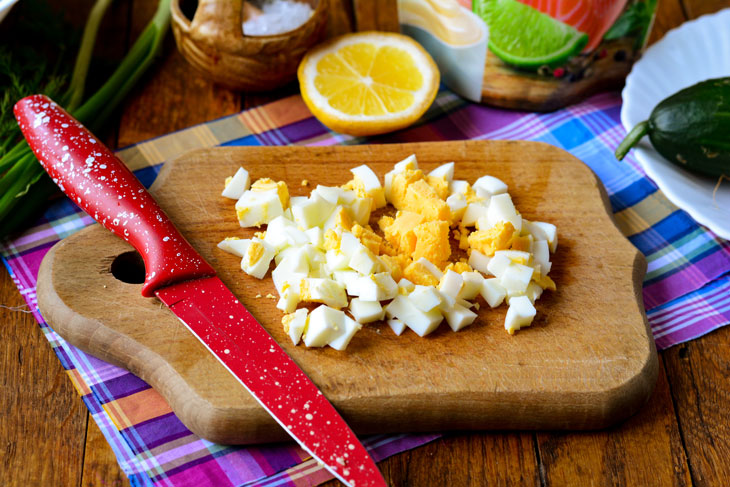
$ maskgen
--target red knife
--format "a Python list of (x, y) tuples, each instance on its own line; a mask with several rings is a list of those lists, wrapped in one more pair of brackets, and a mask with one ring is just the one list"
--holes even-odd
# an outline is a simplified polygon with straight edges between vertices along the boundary
[(147, 297), (158, 297), (300, 445), (346, 485), (360, 487), (386, 485), (373, 460), (345, 422), (320, 391), (220, 280), (213, 269), (182, 236), (152, 197), (124, 164), (83, 126), (49, 98), (39, 94), (20, 100), (13, 109), (23, 134), (39, 161), (62, 191), (97, 221), (135, 247), (145, 260), (146, 276), (141, 295)]

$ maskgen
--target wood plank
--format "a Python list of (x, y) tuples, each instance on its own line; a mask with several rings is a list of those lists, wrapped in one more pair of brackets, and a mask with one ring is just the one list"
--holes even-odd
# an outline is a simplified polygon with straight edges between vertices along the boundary
[[(396, 487), (433, 485), (440, 486), (480, 487), (486, 485), (517, 487), (537, 486), (541, 485), (534, 445), (534, 435), (529, 433), (487, 433), (483, 434), (451, 434), (421, 447), (395, 455), (377, 464), (389, 486)], [(338, 482), (333, 480), (322, 485), (326, 487), (338, 487), (342, 485)]]
[(730, 476), (730, 432), (730, 373), (730, 328), (725, 327), (694, 341), (670, 348), (663, 353), (673, 398), (675, 402), (679, 426), (687, 453), (694, 486), (726, 485)]
[(618, 427), (600, 431), (575, 434), (537, 433), (541, 463), (543, 467), (546, 485), (586, 485), (590, 482), (594, 485), (662, 485), (685, 486), (692, 484), (678, 428), (668, 384), (662, 366), (656, 389), (646, 406), (636, 415)]
[[(162, 56), (140, 82), (123, 106), (124, 113), (121, 118), (117, 146), (122, 147), (237, 112), (240, 108), (240, 95), (213, 83), (194, 71), (176, 49), (172, 33), (168, 31)], [(154, 13), (157, 2), (135, 0), (132, 18), (132, 39), (136, 38)]]
[(60, 363), (7, 273), (3, 267), (0, 285), (0, 364), (0, 408), (2, 414), (0, 421), (0, 485), (9, 486), (53, 485), (62, 486), (77, 485), (81, 476), (87, 411), (68, 378)]
[(91, 417), (89, 417), (87, 427), (84, 455), (84, 466), (82, 478), (79, 487), (125, 487), (130, 485), (129, 480), (117, 463), (116, 457), (111, 447), (96, 424)]
[(688, 19), (693, 19), (706, 14), (716, 12), (724, 8), (730, 7), (730, 1), (726, 0), (681, 0), (685, 12)]
[(654, 22), (648, 43), (650, 45), (656, 42), (664, 36), (666, 32), (678, 26), (682, 23), (687, 20), (686, 15), (682, 6), (682, 0), (659, 0), (658, 3)]
[(360, 31), (367, 31), (371, 30), (395, 32), (399, 32), (400, 28), (398, 18), (397, 2), (393, 0), (352, 0), (355, 23), (355, 30)]

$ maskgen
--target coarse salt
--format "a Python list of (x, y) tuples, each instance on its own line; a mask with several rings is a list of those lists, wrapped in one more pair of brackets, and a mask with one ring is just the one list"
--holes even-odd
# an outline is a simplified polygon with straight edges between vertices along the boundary
[(312, 15), (313, 11), (311, 6), (306, 3), (290, 0), (268, 0), (256, 6), (261, 8), (261, 14), (253, 16), (243, 23), (243, 31), (244, 35), (257, 36), (274, 35), (284, 33), (296, 29), (305, 23)]

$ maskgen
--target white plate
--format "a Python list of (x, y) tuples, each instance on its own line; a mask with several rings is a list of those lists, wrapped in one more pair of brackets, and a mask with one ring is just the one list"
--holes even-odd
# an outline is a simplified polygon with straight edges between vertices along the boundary
[[(680, 90), (707, 79), (730, 76), (730, 8), (690, 21), (667, 33), (664, 38), (649, 48), (635, 65), (627, 78), (622, 97), (621, 121), (627, 131), (648, 118), (653, 108), (662, 100)], [(697, 221), (725, 239), (730, 239), (730, 181), (724, 180), (713, 197), (717, 179), (700, 176), (688, 172), (669, 162), (653, 149), (649, 140), (646, 136), (633, 151), (638, 161), (647, 174), (673, 203), (687, 212)]]
[(18, 0), (0, 0), (0, 22), (2, 21), (9, 12), (12, 7)]

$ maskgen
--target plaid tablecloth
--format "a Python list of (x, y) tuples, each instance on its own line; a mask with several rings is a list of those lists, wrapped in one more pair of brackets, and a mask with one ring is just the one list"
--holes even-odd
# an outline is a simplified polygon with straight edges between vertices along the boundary
[[(468, 103), (446, 90), (440, 92), (432, 108), (417, 125), (396, 133), (370, 139), (355, 138), (332, 133), (314, 119), (298, 95), (129, 147), (117, 152), (145, 184), (150, 185), (163, 162), (190, 149), (220, 145), (315, 145), (406, 142), (469, 139), (523, 139), (543, 141), (567, 150), (590, 166), (607, 188), (617, 225), (636, 247), (648, 258), (648, 268), (643, 293), (647, 314), (659, 350), (699, 336), (730, 322), (730, 244), (694, 222), (688, 215), (671, 204), (641, 170), (631, 156), (624, 162), (615, 161), (613, 151), (625, 133), (619, 122), (620, 96), (615, 93), (600, 94), (581, 103), (547, 115), (506, 111)], [(179, 487), (284, 486), (314, 485), (332, 477), (293, 444), (240, 448), (216, 445), (196, 437), (181, 424), (165, 401), (143, 381), (125, 371), (94, 358), (69, 345), (48, 326), (37, 311), (35, 288), (38, 268), (42, 257), (56, 241), (90, 224), (92, 220), (66, 199), (58, 200), (30, 230), (0, 244), (3, 261), (82, 398), (116, 454), (121, 467), (134, 485)], [(377, 460), (435, 439), (438, 435), (395, 435), (370, 437), (363, 440)]]

